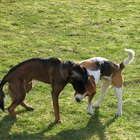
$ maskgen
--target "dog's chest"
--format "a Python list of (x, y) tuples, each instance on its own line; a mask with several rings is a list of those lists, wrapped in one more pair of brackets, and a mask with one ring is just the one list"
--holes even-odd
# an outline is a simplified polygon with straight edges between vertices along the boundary
[(95, 80), (95, 82), (97, 85), (100, 79), (100, 73), (101, 75), (100, 70), (93, 70), (87, 69), (88, 75), (93, 76)]

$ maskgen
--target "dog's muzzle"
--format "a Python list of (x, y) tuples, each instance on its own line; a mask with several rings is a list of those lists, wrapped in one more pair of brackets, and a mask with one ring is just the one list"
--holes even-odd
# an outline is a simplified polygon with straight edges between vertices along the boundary
[(81, 102), (85, 97), (87, 93), (82, 94), (78, 93), (75, 93), (74, 98), (75, 96), (75, 100), (78, 102)]

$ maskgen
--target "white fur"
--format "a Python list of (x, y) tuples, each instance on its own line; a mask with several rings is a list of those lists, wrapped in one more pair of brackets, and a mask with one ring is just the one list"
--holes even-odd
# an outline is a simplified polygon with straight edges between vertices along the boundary
[(88, 75), (90, 75), (94, 77), (95, 81), (95, 82), (97, 85), (100, 79), (100, 70), (91, 70), (87, 69)]
[[(115, 90), (118, 101), (118, 106), (117, 104), (118, 111), (117, 109), (116, 115), (121, 116), (122, 114), (122, 95), (123, 87), (120, 88), (114, 87), (114, 91)], [(102, 84), (101, 93), (101, 94), (97, 102), (94, 106), (96, 108), (100, 106), (98, 105), (100, 105), (102, 101), (105, 96), (107, 90), (111, 83), (109, 81), (105, 81), (105, 79)]]
[(132, 62), (134, 58), (135, 54), (136, 53), (132, 50), (130, 49), (126, 49), (124, 50), (128, 53), (128, 57), (123, 61), (124, 66), (126, 66)]
[(101, 88), (101, 92), (100, 96), (98, 100), (94, 106), (95, 107), (99, 107), (99, 106), (101, 103), (104, 97), (105, 97), (106, 91), (110, 85), (111, 84), (110, 81), (106, 80), (103, 80), (102, 87)]
[(81, 101), (84, 99), (87, 93), (88, 92), (84, 93), (83, 95), (77, 93), (76, 95), (75, 93), (75, 99), (77, 99), (77, 98)]
[(90, 58), (90, 60), (97, 61), (101, 63), (104, 63), (104, 61), (108, 61), (108, 59), (100, 57), (92, 57), (94, 58)]
[(88, 114), (92, 115), (94, 113), (92, 108), (92, 104), (90, 103), (88, 103), (88, 107), (87, 110)]
[(123, 115), (122, 114), (122, 94), (123, 88), (120, 88), (114, 87), (118, 101), (118, 110), (116, 114), (119, 116)]

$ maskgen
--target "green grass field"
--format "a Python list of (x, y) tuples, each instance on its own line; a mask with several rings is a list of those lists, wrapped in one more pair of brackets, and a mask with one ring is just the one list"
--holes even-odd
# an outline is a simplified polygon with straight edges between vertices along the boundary
[[(51, 86), (34, 80), (34, 88), (26, 97), (26, 102), (36, 109), (32, 112), (27, 112), (22, 107), (18, 107), (16, 111), (20, 117), (15, 121), (7, 113), (0, 111), (0, 140), (136, 140), (140, 139), (140, 55), (140, 4), (139, 0), (117, 0), (119, 1), (111, 0), (28, 0), (0, 0), (0, 80), (4, 76), (11, 67), (27, 59), (35, 57), (45, 58), (48, 57), (59, 57), (63, 60), (69, 60), (77, 62), (91, 57), (98, 56), (105, 57), (117, 63), (122, 62), (128, 55), (124, 52), (124, 48), (130, 48), (134, 50), (136, 54), (135, 59), (124, 71), (124, 77), (125, 79), (123, 97), (123, 113), (122, 117), (115, 117), (117, 106), (117, 101), (116, 96), (112, 88), (109, 89), (107, 94), (100, 107), (92, 116), (88, 115), (86, 109), (87, 103), (86, 99), (80, 104), (75, 101), (73, 96), (75, 92), (70, 84), (68, 84), (63, 91), (59, 99), (61, 115), (63, 122), (62, 124), (52, 125), (54, 118), (51, 96)], [(5, 105), (6, 109), (10, 105), (11, 101), (10, 96), (7, 94)], [(100, 83), (97, 88), (97, 93), (93, 101), (95, 103), (98, 98), (100, 90)], [(7, 92), (7, 86), (4, 87)]]

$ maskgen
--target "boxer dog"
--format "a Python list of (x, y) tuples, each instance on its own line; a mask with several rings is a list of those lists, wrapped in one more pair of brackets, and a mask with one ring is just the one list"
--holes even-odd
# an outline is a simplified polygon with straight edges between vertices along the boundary
[(88, 77), (86, 68), (82, 67), (78, 64), (68, 61), (62, 62), (60, 59), (56, 58), (50, 58), (44, 59), (38, 58), (34, 58), (25, 61), (15, 66), (5, 75), (0, 84), (0, 107), (4, 112), (4, 99), (5, 95), (3, 90), (3, 86), (8, 82), (8, 90), (11, 97), (12, 98), (12, 102), (10, 106), (8, 107), (8, 111), (12, 117), (16, 118), (17, 116), (15, 112), (16, 106), (20, 105), (26, 109), (29, 110), (33, 110), (33, 108), (25, 103), (24, 100), (27, 92), (28, 93), (32, 88), (32, 80), (37, 80), (46, 83), (50, 84), (52, 88), (51, 94), (52, 96), (53, 105), (55, 117), (55, 123), (57, 123), (61, 121), (59, 108), (58, 99), (60, 92), (63, 90), (67, 83), (71, 83), (76, 91), (76, 94), (78, 91), (78, 93), (87, 91), (90, 86), (89, 81), (90, 79)]

